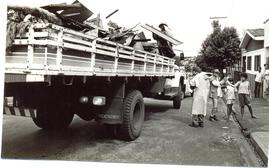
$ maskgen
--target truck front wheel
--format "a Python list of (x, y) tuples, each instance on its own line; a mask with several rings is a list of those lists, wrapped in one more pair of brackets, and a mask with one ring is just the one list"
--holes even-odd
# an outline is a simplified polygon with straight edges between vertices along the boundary
[(123, 104), (123, 113), (122, 111), (123, 117), (123, 122), (119, 129), (120, 136), (124, 139), (129, 141), (134, 140), (139, 137), (141, 132), (144, 121), (144, 116), (145, 114), (143, 97), (140, 91), (135, 90), (130, 92), (129, 93), (125, 98)]
[(63, 103), (52, 103), (51, 101), (51, 104), (44, 103), (45, 105), (40, 106), (37, 110), (37, 117), (35, 118), (33, 118), (34, 123), (39, 127), (45, 130), (56, 130), (63, 129), (67, 128), (70, 124), (73, 118), (74, 114), (69, 106)]

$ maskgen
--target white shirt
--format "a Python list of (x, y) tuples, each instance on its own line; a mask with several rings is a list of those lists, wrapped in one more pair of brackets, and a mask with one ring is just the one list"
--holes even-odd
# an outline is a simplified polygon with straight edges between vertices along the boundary
[(249, 89), (250, 85), (249, 81), (245, 80), (247, 81), (242, 82), (242, 81), (237, 82), (235, 85), (235, 87), (238, 87), (238, 94), (250, 94)]
[(236, 88), (232, 86), (228, 85), (227, 88), (227, 99), (230, 100), (234, 100), (237, 98), (235, 96)]
[(255, 79), (255, 82), (257, 82), (261, 83), (262, 81), (263, 74), (262, 71), (261, 72), (257, 72)]
[(269, 80), (269, 69), (266, 69), (264, 73), (265, 80)]

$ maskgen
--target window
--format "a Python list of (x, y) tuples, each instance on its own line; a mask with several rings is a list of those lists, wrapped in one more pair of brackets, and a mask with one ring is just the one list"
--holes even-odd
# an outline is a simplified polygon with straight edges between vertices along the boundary
[(258, 71), (258, 68), (261, 67), (261, 55), (257, 55), (255, 56), (254, 65), (255, 71)]
[(242, 62), (242, 71), (245, 72), (246, 72), (246, 56), (244, 56)]
[(251, 56), (250, 56), (248, 57), (247, 58), (247, 70), (251, 70)]

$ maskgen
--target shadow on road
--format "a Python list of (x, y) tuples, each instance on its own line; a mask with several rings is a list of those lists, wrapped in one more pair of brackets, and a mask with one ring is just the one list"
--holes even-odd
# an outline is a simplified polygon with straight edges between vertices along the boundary
[[(117, 147), (117, 144), (127, 144), (130, 142), (126, 142), (116, 139), (111, 132), (106, 126), (99, 124), (96, 121), (86, 122), (77, 117), (75, 117), (70, 127), (66, 130), (51, 132), (41, 130), (34, 126), (31, 120), (18, 118), (17, 123), (16, 129), (12, 130), (12, 132), (3, 131), (2, 148), (2, 158), (23, 159), (47, 159), (56, 158), (64, 153), (68, 153), (69, 150), (75, 151), (80, 149), (84, 146), (85, 148), (89, 147), (94, 149), (99, 150), (100, 144), (110, 147), (106, 147), (106, 151), (109, 152), (113, 150)], [(179, 119), (177, 115), (173, 116), (169, 116), (165, 114), (169, 109), (173, 108), (171, 101), (150, 100), (146, 100), (145, 103), (146, 116), (145, 117), (145, 123), (149, 120), (158, 120), (164, 116), (168, 119), (175, 120)], [(24, 123), (24, 127), (21, 128), (19, 123)], [(181, 120), (184, 122), (185, 118)], [(158, 116), (152, 117), (157, 114)]]
[(32, 127), (30, 131), (20, 133), (19, 131), (16, 135), (4, 135), (9, 133), (3, 133), (2, 146), (2, 158), (25, 159), (40, 159), (55, 158), (67, 149), (71, 149), (74, 151), (76, 150), (76, 146), (82, 146), (94, 148), (97, 144), (102, 143), (108, 144), (111, 143), (115, 144), (117, 140), (113, 139), (113, 137), (108, 133), (107, 128), (103, 125), (99, 124), (95, 122), (84, 122), (78, 118), (75, 118), (69, 129), (64, 130), (60, 131), (50, 132), (42, 130), (38, 130), (36, 127)]

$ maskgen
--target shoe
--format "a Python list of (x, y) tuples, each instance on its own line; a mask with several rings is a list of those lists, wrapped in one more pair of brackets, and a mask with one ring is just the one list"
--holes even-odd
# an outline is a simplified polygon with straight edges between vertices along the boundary
[(196, 124), (192, 123), (188, 125), (191, 127), (195, 127), (194, 128), (200, 127)]
[(199, 124), (200, 125), (198, 126), (203, 128), (204, 127), (204, 123), (200, 122)]
[(213, 117), (213, 118), (215, 121), (219, 121), (216, 116), (215, 114)]
[(209, 116), (209, 121), (213, 121), (214, 117), (213, 116)]
[(252, 117), (250, 118), (257, 119), (257, 117), (253, 115), (254, 116), (250, 116)]

